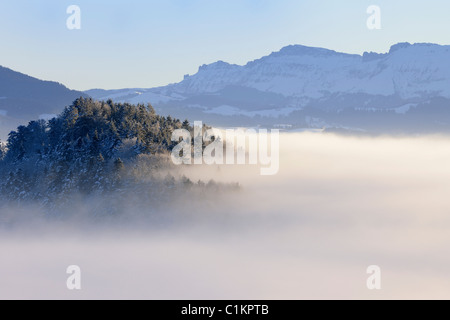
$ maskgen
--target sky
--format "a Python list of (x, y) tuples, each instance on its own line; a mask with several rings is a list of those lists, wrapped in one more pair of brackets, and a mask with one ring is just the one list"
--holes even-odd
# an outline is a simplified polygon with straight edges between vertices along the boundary
[[(446, 0), (344, 0), (126, 0), (15, 0), (0, 2), (0, 65), (41, 79), (57, 81), (73, 89), (82, 90), (97, 88), (109, 89), (128, 88), (148, 88), (181, 81), (184, 75), (196, 73), (199, 66), (220, 60), (241, 65), (292, 44), (322, 47), (348, 53), (362, 53), (366, 51), (387, 52), (392, 44), (400, 42), (429, 42), (450, 45), (450, 20), (448, 16), (450, 1)], [(81, 11), (81, 30), (69, 30), (65, 24), (70, 15), (66, 12), (69, 5), (78, 5)], [(369, 17), (366, 9), (371, 5), (378, 5), (381, 10), (381, 30), (368, 30), (366, 22)]]

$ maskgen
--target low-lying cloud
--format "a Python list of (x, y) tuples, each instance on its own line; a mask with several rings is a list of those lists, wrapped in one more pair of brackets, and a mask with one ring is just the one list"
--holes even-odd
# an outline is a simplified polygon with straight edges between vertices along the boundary
[[(188, 166), (181, 169), (192, 181), (213, 179), (219, 182), (238, 182), (241, 187), (238, 191), (200, 193), (188, 199), (174, 195), (167, 207), (158, 207), (159, 219), (141, 220), (147, 210), (139, 205), (139, 199), (133, 199), (124, 206), (132, 218), (125, 223), (93, 223), (89, 220), (42, 219), (45, 214), (34, 208), (18, 208), (2, 209), (1, 220), (13, 222), (3, 225), (0, 237), (0, 298), (68, 298), (234, 299), (373, 298), (450, 298), (450, 259), (447, 254), (450, 237), (450, 203), (448, 199), (450, 188), (450, 138), (443, 136), (409, 137), (354, 137), (323, 134), (281, 134), (280, 169), (276, 176), (261, 176), (257, 166)], [(82, 272), (82, 291), (69, 291), (66, 287), (66, 268), (70, 265), (80, 265)], [(382, 272), (382, 291), (369, 291), (366, 286), (366, 268), (371, 265), (380, 265)], [(92, 203), (79, 205), (81, 211)]]

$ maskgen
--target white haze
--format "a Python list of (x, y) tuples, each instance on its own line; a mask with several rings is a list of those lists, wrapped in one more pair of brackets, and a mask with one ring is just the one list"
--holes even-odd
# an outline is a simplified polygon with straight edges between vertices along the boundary
[[(26, 225), (26, 219), (0, 236), (0, 298), (47, 298), (76, 299), (89, 298), (188, 299), (287, 299), (340, 298), (345, 299), (450, 298), (450, 200), (450, 138), (441, 136), (393, 138), (389, 137), (357, 137), (302, 133), (281, 135), (280, 170), (276, 176), (259, 176), (259, 168), (238, 166), (188, 167), (185, 173), (194, 180), (213, 178), (217, 181), (240, 182), (241, 191), (178, 203), (178, 209), (170, 213), (172, 222), (157, 228), (136, 223), (123, 227), (101, 225), (69, 227), (63, 222)], [(75, 264), (82, 268), (82, 291), (66, 290), (66, 267)], [(366, 267), (378, 264), (382, 270), (382, 291), (369, 291), (366, 286)], [(130, 214), (135, 214), (130, 202)]]

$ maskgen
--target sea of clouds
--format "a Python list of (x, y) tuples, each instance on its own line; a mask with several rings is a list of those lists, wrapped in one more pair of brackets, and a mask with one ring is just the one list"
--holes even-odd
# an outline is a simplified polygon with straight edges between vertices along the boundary
[[(0, 221), (9, 221), (0, 228), (0, 299), (26, 298), (61, 299), (109, 298), (166, 299), (307, 299), (322, 298), (363, 299), (408, 298), (450, 298), (450, 257), (447, 253), (450, 241), (450, 138), (445, 136), (391, 137), (360, 137), (315, 133), (297, 133), (280, 135), (280, 170), (276, 176), (261, 176), (257, 166), (188, 166), (181, 169), (192, 181), (213, 179), (222, 182), (239, 182), (240, 190), (195, 195), (194, 200), (176, 196), (166, 210), (162, 208), (157, 220), (143, 219), (145, 208), (136, 205), (137, 199), (133, 199), (126, 208), (130, 217), (125, 223), (93, 221), (84, 218), (67, 220), (44, 219), (45, 214), (32, 207), (3, 208)], [(77, 264), (81, 268), (82, 290), (68, 291), (66, 267)], [(368, 290), (366, 268), (377, 264), (382, 270), (382, 290)], [(93, 203), (79, 203), (79, 211)]]

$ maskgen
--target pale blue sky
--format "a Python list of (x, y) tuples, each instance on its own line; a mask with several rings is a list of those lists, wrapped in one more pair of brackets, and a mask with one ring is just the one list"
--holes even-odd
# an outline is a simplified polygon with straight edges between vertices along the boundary
[[(359, 53), (366, 51), (386, 52), (392, 44), (399, 42), (431, 42), (450, 45), (450, 1), (446, 0), (285, 0), (126, 0), (1, 0), (0, 5), (0, 65), (44, 79), (58, 81), (74, 89), (141, 87), (152, 87), (180, 81), (184, 74), (194, 74), (200, 65), (222, 60), (232, 63), (242, 64), (261, 57), (290, 44), (299, 44), (322, 47), (344, 52)], [(382, 30), (368, 30), (366, 26), (367, 15), (366, 9), (371, 4), (380, 5), (382, 12)], [(73, 4), (81, 7), (82, 30), (71, 30), (66, 29), (67, 7)]]

